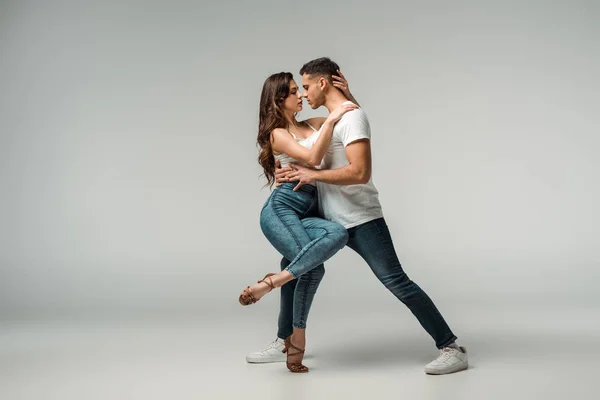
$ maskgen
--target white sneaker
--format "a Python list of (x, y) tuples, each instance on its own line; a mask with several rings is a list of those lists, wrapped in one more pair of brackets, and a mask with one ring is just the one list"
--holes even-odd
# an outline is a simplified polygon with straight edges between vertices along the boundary
[(468, 368), (468, 360), (466, 348), (461, 346), (460, 350), (450, 347), (446, 347), (442, 349), (438, 358), (426, 365), (425, 370), (427, 374), (439, 375), (457, 372)]
[(262, 351), (254, 352), (246, 356), (246, 361), (249, 363), (264, 363), (281, 362), (286, 361), (286, 355), (283, 351), (285, 347), (283, 339), (277, 338), (277, 339), (268, 344)]

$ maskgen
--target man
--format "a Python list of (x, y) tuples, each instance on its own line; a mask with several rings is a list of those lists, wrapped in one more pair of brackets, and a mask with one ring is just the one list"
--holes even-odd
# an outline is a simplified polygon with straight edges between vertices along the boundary
[[(290, 169), (277, 169), (277, 182), (298, 182), (296, 189), (306, 183), (317, 183), (320, 212), (324, 218), (340, 223), (347, 229), (349, 236), (348, 246), (358, 253), (367, 263), (380, 281), (401, 301), (409, 308), (423, 327), (431, 336), (441, 351), (439, 356), (424, 368), (427, 374), (447, 374), (466, 369), (468, 365), (466, 348), (457, 346), (455, 336), (430, 298), (417, 284), (409, 279), (398, 260), (387, 225), (384, 219), (378, 197), (378, 192), (371, 179), (370, 126), (366, 115), (361, 108), (345, 114), (335, 126), (331, 143), (319, 170), (292, 164)], [(332, 76), (339, 70), (339, 66), (328, 58), (320, 58), (309, 62), (301, 68), (303, 95), (313, 110), (325, 105), (330, 112), (349, 99), (340, 90), (333, 86)], [(247, 362), (272, 362), (285, 360), (282, 340), (292, 333), (291, 312), (295, 280), (282, 287), (278, 338), (262, 351), (250, 354), (247, 358)], [(283, 259), (282, 268), (286, 267), (290, 261)]]

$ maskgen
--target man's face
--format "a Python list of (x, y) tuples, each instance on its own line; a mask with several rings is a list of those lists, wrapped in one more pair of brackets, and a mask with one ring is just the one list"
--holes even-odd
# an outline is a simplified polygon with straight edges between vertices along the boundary
[(325, 78), (321, 76), (311, 76), (307, 74), (302, 74), (302, 85), (304, 89), (303, 97), (306, 98), (308, 103), (312, 109), (316, 109), (322, 106), (325, 102), (325, 95), (322, 89), (323, 87)]

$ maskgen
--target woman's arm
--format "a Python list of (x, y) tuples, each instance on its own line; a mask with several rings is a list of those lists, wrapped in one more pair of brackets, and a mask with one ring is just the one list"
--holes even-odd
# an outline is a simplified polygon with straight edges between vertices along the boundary
[(324, 122), (321, 128), (321, 134), (313, 146), (310, 150), (296, 142), (286, 129), (279, 128), (272, 131), (272, 146), (273, 150), (279, 153), (284, 153), (297, 160), (305, 163), (311, 166), (319, 166), (329, 146), (331, 139), (335, 123), (347, 112), (358, 107), (353, 104), (343, 104), (331, 113)]

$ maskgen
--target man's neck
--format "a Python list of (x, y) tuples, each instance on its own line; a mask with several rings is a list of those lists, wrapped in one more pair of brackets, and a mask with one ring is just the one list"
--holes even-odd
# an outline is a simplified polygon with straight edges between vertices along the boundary
[(327, 95), (326, 100), (324, 106), (328, 109), (329, 113), (330, 113), (337, 108), (343, 103), (349, 100), (344, 96), (344, 94), (337, 90)]

